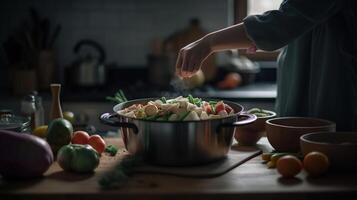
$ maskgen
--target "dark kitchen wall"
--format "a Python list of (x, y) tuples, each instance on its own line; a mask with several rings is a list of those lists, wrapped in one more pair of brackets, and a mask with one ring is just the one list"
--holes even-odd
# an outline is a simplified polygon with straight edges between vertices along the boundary
[[(155, 38), (165, 38), (170, 34), (186, 26), (190, 18), (195, 17), (200, 19), (204, 28), (210, 31), (218, 29), (226, 26), (227, 22), (228, 3), (224, 0), (115, 0), (65, 0), (61, 1), (57, 0), (2, 0), (0, 3), (0, 38), (1, 44), (16, 27), (20, 26), (20, 22), (25, 19), (29, 19), (29, 7), (32, 6), (38, 10), (41, 16), (48, 16), (52, 24), (58, 23), (62, 25), (62, 30), (55, 45), (55, 49), (57, 53), (57, 63), (62, 67), (72, 62), (75, 58), (72, 49), (77, 41), (84, 38), (88, 38), (93, 39), (103, 45), (107, 53), (107, 62), (115, 62), (120, 66), (145, 66), (146, 62), (146, 56), (150, 49), (150, 42)], [(5, 75), (4, 66), (6, 66), (6, 61), (2, 47), (0, 50), (0, 68), (1, 80)]]

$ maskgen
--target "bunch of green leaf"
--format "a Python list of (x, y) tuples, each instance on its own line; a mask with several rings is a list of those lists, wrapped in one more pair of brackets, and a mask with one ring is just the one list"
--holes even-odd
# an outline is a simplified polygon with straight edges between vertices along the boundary
[(107, 98), (105, 99), (116, 103), (120, 103), (128, 101), (122, 90), (120, 89), (119, 91), (115, 93), (113, 97), (109, 96), (105, 97)]

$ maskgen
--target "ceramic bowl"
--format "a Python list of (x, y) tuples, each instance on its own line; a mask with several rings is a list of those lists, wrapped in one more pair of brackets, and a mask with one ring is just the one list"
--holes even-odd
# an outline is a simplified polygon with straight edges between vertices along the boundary
[(320, 132), (314, 133), (306, 134), (300, 137), (300, 142), (301, 150), (304, 156), (310, 152), (315, 151), (321, 152), (325, 154), (329, 158), (330, 162), (332, 168), (339, 169), (352, 169), (352, 168), (356, 169), (357, 165), (357, 132)]
[(335, 131), (335, 127), (336, 127), (335, 123), (327, 120), (315, 118), (299, 117), (282, 117), (278, 118), (270, 119), (266, 121), (266, 128), (267, 138), (269, 142), (276, 151), (285, 152), (300, 152), (300, 137), (305, 134), (315, 132), (320, 132), (324, 131), (331, 132)]
[(276, 112), (270, 111), (265, 110), (266, 113), (269, 113), (269, 116), (262, 117), (258, 117), (256, 121), (251, 124), (246, 125), (241, 127), (237, 127), (234, 136), (237, 141), (239, 145), (248, 146), (252, 146), (256, 144), (263, 135), (265, 135), (265, 123), (268, 119), (272, 119), (276, 116)]

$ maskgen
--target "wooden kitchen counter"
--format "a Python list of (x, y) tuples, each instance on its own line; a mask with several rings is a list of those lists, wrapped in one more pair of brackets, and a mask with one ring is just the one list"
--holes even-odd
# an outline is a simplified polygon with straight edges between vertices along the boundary
[[(281, 199), (287, 199), (291, 200), (296, 199), (357, 199), (357, 173), (334, 174), (330, 173), (321, 178), (314, 179), (308, 178), (304, 172), (300, 173), (295, 179), (281, 179), (275, 169), (267, 169), (266, 165), (262, 163), (260, 156), (254, 158), (244, 164), (221, 176), (214, 178), (185, 178), (166, 175), (148, 174), (136, 174), (129, 178), (129, 180), (122, 188), (113, 190), (101, 190), (97, 182), (98, 178), (115, 163), (116, 159), (111, 157), (103, 156), (100, 165), (95, 174), (85, 175), (80, 175), (63, 172), (55, 162), (46, 173), (45, 177), (37, 180), (21, 181), (12, 181), (8, 182), (0, 179), (0, 199), (23, 199), (30, 200), (34, 199), (39, 200), (43, 199), (50, 200), (70, 200), (89, 199), (111, 200), (130, 199), (186, 199), (221, 199), (246, 199), (250, 200), (257, 199), (272, 199), (276, 200)], [(121, 144), (119, 140), (110, 139), (108, 142), (116, 145)], [(264, 137), (260, 143), (267, 143)]]

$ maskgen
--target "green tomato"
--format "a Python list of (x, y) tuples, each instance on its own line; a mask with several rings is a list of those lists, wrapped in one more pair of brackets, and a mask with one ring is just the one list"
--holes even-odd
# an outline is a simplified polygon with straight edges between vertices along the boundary
[(73, 112), (69, 111), (65, 111), (64, 113), (63, 111), (63, 118), (67, 120), (73, 124), (74, 122), (75, 124), (75, 114)]
[(96, 150), (89, 145), (70, 144), (62, 147), (58, 152), (57, 160), (62, 169), (66, 171), (71, 171), (81, 173), (86, 173), (94, 171), (94, 170), (99, 164), (100, 157)]
[(73, 158), (74, 151), (75, 151), (72, 145), (65, 145), (58, 151), (57, 160), (57, 161), (61, 168), (65, 170), (66, 171), (70, 171), (71, 169), (71, 162)]

